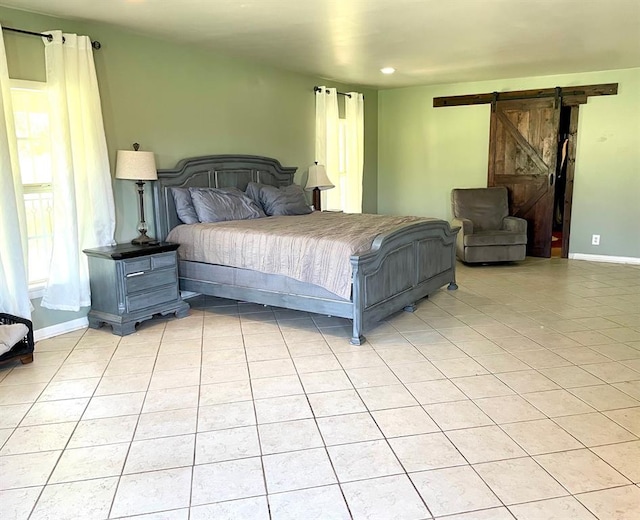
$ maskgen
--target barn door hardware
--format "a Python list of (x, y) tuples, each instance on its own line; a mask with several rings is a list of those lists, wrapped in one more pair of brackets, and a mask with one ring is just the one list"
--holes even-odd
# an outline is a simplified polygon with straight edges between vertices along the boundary
[(562, 102), (562, 88), (556, 85), (555, 89), (554, 104), (554, 108), (557, 109), (561, 106)]
[(556, 109), (563, 103), (567, 105), (576, 105), (586, 103), (588, 97), (593, 96), (616, 95), (618, 91), (618, 83), (589, 85), (562, 88), (562, 87), (518, 91), (498, 92), (455, 96), (437, 97), (433, 98), (433, 107), (460, 106), (482, 104), (491, 104), (494, 113), (497, 101), (506, 101), (552, 97), (556, 99)]

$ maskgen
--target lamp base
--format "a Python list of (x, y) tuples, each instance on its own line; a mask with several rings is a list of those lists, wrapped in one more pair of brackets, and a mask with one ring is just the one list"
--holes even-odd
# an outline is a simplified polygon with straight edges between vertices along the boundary
[(317, 211), (321, 211), (321, 194), (319, 188), (315, 187), (313, 190), (312, 195), (312, 202), (315, 210)]
[(139, 236), (131, 241), (131, 244), (135, 245), (146, 246), (156, 245), (160, 242), (148, 236), (145, 234), (140, 234)]

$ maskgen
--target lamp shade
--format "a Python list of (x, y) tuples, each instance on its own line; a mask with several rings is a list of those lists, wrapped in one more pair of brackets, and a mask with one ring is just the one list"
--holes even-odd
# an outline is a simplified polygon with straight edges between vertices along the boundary
[(116, 178), (120, 179), (135, 180), (139, 180), (144, 181), (157, 179), (157, 171), (153, 152), (144, 151), (118, 150), (116, 162)]
[(334, 188), (334, 185), (328, 177), (326, 171), (325, 165), (318, 165), (317, 163), (309, 167), (308, 175), (308, 179), (305, 188), (306, 190), (310, 190), (317, 188), (320, 190), (325, 190), (329, 189)]

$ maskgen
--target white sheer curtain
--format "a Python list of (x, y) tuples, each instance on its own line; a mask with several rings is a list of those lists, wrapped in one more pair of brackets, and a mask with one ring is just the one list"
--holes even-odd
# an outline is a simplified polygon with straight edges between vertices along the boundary
[(26, 221), (23, 202), (22, 185), (18, 161), (17, 147), (6, 54), (0, 25), (0, 311), (30, 319), (31, 313), (31, 306), (29, 298), (26, 264)]
[(315, 160), (326, 167), (327, 175), (336, 188), (321, 191), (321, 201), (323, 209), (332, 210), (341, 210), (341, 196), (339, 162), (339, 118), (337, 92), (336, 88), (327, 88), (323, 86), (316, 93), (316, 135)]
[(362, 213), (362, 204), (364, 152), (364, 97), (362, 93), (351, 92), (346, 96), (345, 103), (346, 129), (346, 155), (345, 159), (346, 167), (346, 194), (343, 211), (350, 213)]
[(47, 87), (50, 95), (51, 109), (53, 208), (53, 249), (48, 281), (42, 301), (42, 306), (52, 309), (76, 311), (82, 306), (90, 306), (90, 293), (87, 258), (82, 252), (84, 248), (110, 245), (114, 243), (115, 211), (111, 178), (96, 74), (91, 43), (88, 37), (54, 31), (46, 31), (54, 36), (51, 42), (45, 41), (45, 57), (47, 73)]
[(362, 191), (364, 156), (364, 97), (361, 93), (351, 92), (345, 97), (345, 120), (339, 120), (338, 102), (336, 89), (322, 86), (316, 93), (316, 161), (326, 166), (327, 175), (336, 188), (321, 192), (322, 208), (328, 210), (339, 210), (351, 213), (362, 213)]

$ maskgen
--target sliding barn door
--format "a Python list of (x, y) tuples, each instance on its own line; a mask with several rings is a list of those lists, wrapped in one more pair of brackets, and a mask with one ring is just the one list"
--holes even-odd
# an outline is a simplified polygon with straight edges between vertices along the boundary
[(510, 199), (510, 214), (528, 220), (528, 238), (527, 255), (539, 257), (551, 257), (551, 250), (557, 147), (561, 104), (554, 98), (507, 101), (497, 101), (491, 115), (488, 186), (504, 186), (508, 188)]

